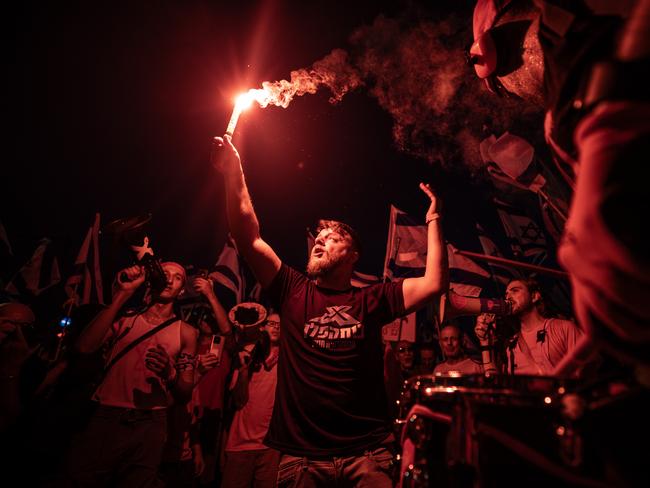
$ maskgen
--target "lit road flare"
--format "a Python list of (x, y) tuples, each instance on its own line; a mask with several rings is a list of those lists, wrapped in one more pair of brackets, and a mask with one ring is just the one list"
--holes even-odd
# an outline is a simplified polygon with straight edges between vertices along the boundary
[[(250, 93), (256, 90), (249, 90), (249, 92), (240, 94), (236, 99), (234, 107), (226, 131), (226, 133), (232, 136), (236, 127), (237, 123), (242, 111), (250, 107), (254, 99), (254, 98)], [(262, 89), (257, 91), (263, 91)]]
[(234, 108), (225, 133), (232, 136), (242, 112), (255, 101), (263, 108), (271, 105), (286, 108), (295, 96), (302, 96), (306, 94), (315, 94), (321, 85), (328, 87), (332, 93), (330, 103), (338, 103), (346, 93), (363, 84), (361, 77), (356, 70), (350, 68), (347, 62), (347, 52), (337, 49), (321, 60), (316, 62), (311, 68), (292, 71), (289, 80), (285, 79), (273, 82), (266, 81), (262, 83), (262, 89), (251, 89), (236, 98)]
[(243, 111), (251, 106), (253, 101), (257, 102), (261, 108), (265, 108), (269, 105), (281, 106), (286, 109), (299, 87), (297, 83), (294, 85), (284, 80), (274, 83), (266, 82), (263, 83), (263, 88), (259, 89), (249, 89), (248, 91), (237, 96), (232, 114), (226, 130), (226, 133), (232, 136), (240, 116)]
[(261, 89), (251, 89), (237, 96), (231, 117), (226, 130), (226, 133), (232, 136), (240, 116), (243, 111), (251, 106), (253, 101), (256, 101), (263, 109), (270, 104), (284, 106), (288, 105), (288, 100), (285, 105), (283, 105), (277, 95), (275, 95), (265, 87)]

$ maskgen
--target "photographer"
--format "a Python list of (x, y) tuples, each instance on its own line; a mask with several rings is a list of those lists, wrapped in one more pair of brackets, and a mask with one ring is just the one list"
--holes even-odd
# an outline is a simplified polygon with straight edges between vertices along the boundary
[(194, 368), (197, 343), (197, 331), (174, 315), (173, 306), (184, 287), (187, 274), (182, 266), (173, 262), (166, 262), (161, 265), (166, 278), (166, 286), (159, 292), (152, 292), (146, 308), (135, 315), (119, 316), (121, 309), (146, 279), (144, 268), (140, 266), (129, 267), (118, 274), (113, 302), (84, 329), (75, 345), (81, 353), (91, 354), (108, 342), (110, 347), (102, 380), (92, 398), (98, 404), (86, 428), (74, 442), (66, 464), (67, 474), (76, 485), (83, 486), (94, 485), (98, 483), (119, 486), (149, 486), (155, 482), (166, 434), (166, 415), (171, 396), (183, 401), (189, 399), (194, 385)]

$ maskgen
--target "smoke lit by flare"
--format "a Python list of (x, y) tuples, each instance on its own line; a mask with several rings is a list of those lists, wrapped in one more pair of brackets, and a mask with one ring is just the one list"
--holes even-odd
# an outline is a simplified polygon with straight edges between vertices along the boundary
[(262, 82), (262, 89), (251, 89), (238, 97), (226, 132), (232, 135), (241, 112), (255, 100), (263, 109), (270, 105), (287, 108), (295, 96), (302, 96), (306, 94), (315, 94), (321, 86), (327, 87), (331, 92), (330, 102), (335, 103), (341, 100), (347, 92), (355, 89), (362, 84), (362, 80), (357, 70), (348, 63), (346, 51), (337, 48), (324, 58), (317, 62), (309, 69), (301, 69), (291, 72), (290, 80), (282, 80), (274, 82)]
[(539, 111), (523, 109), (520, 101), (492, 96), (486, 91), (465, 61), (464, 49), (472, 35), (471, 8), (464, 12), (441, 13), (437, 18), (424, 18), (420, 15), (392, 19), (379, 15), (371, 25), (360, 27), (351, 37), (353, 59), (361, 74), (362, 79), (368, 80), (369, 91), (393, 118), (393, 138), (398, 149), (433, 163), (457, 167), (462, 165), (472, 173), (484, 164), (478, 154), (479, 142), (492, 132), (499, 133), (512, 128), (515, 123), (518, 127), (531, 126), (530, 119), (539, 116)]
[(424, 18), (418, 13), (395, 19), (378, 16), (371, 25), (360, 27), (351, 36), (349, 53), (338, 48), (310, 68), (293, 71), (289, 80), (262, 83), (262, 88), (250, 90), (244, 96), (264, 107), (274, 105), (286, 108), (295, 96), (315, 93), (323, 85), (332, 92), (330, 102), (339, 102), (345, 94), (363, 85), (393, 119), (393, 138), (398, 149), (430, 162), (451, 166), (463, 165), (473, 171), (483, 164), (478, 153), (479, 142), (491, 133), (501, 133), (512, 128), (517, 122), (518, 133), (531, 141), (540, 135), (522, 134), (522, 127), (541, 127), (541, 123), (531, 123), (532, 119), (539, 117), (539, 111), (522, 109), (521, 101), (491, 96), (476, 78), (471, 67), (465, 64), (464, 49), (471, 36), (471, 7), (474, 2), (469, 2), (467, 12), (460, 12), (454, 7), (451, 12), (438, 14), (438, 18)]

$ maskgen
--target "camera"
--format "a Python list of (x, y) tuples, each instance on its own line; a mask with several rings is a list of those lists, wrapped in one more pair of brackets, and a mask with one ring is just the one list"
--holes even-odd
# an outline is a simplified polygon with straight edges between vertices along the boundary
[[(164, 290), (167, 285), (167, 279), (162, 268), (160, 259), (155, 257), (153, 249), (150, 244), (150, 240), (146, 225), (151, 219), (151, 215), (149, 214), (129, 218), (116, 220), (106, 225), (103, 230), (105, 234), (112, 236), (114, 249), (118, 246), (123, 247), (127, 247), (131, 252), (135, 262), (144, 267), (147, 282), (153, 295), (158, 295)], [(120, 279), (126, 282), (126, 276), (123, 272)]]

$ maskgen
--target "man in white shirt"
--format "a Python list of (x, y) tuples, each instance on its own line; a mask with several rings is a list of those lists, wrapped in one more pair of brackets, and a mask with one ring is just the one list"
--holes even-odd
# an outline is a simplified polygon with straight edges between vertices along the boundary
[[(578, 340), (582, 336), (582, 332), (572, 321), (546, 317), (544, 313), (544, 304), (540, 288), (535, 279), (513, 279), (506, 287), (506, 299), (512, 303), (512, 313), (519, 323), (519, 331), (513, 341), (509, 354), (509, 371), (514, 374), (551, 376), (557, 363), (575, 347)], [(488, 330), (491, 320), (478, 320), (475, 328), (475, 332), (482, 346), (489, 346), (490, 340)]]
[(441, 328), (439, 341), (445, 360), (434, 367), (434, 374), (447, 374), (451, 372), (456, 372), (462, 374), (474, 374), (482, 372), (480, 363), (468, 356), (463, 349), (462, 344), (462, 333), (459, 327), (453, 323), (447, 323)]
[(270, 488), (275, 486), (278, 466), (280, 459), (280, 452), (263, 444), (263, 442), (268, 430), (273, 410), (277, 380), (277, 364), (279, 353), (280, 319), (279, 314), (271, 313), (263, 327), (270, 339), (270, 349), (265, 359), (259, 364), (251, 363), (250, 351), (245, 351), (243, 363), (238, 372), (238, 378), (233, 393), (236, 410), (229, 432), (225, 450), (225, 463), (222, 482), (222, 488)]
[(172, 306), (185, 286), (186, 272), (179, 263), (167, 262), (161, 265), (168, 283), (161, 292), (152, 295), (145, 309), (136, 315), (120, 316), (121, 310), (133, 294), (146, 280), (143, 266), (134, 266), (119, 272), (116, 281), (117, 288), (111, 304), (105, 309), (84, 329), (76, 343), (76, 347), (81, 354), (89, 354), (107, 346), (106, 364), (111, 368), (104, 370), (103, 380), (92, 396), (97, 405), (87, 425), (74, 442), (66, 463), (67, 474), (76, 486), (155, 486), (167, 430), (166, 414), (173, 397), (181, 401), (188, 401), (194, 385), (194, 368), (198, 331), (175, 316)]

